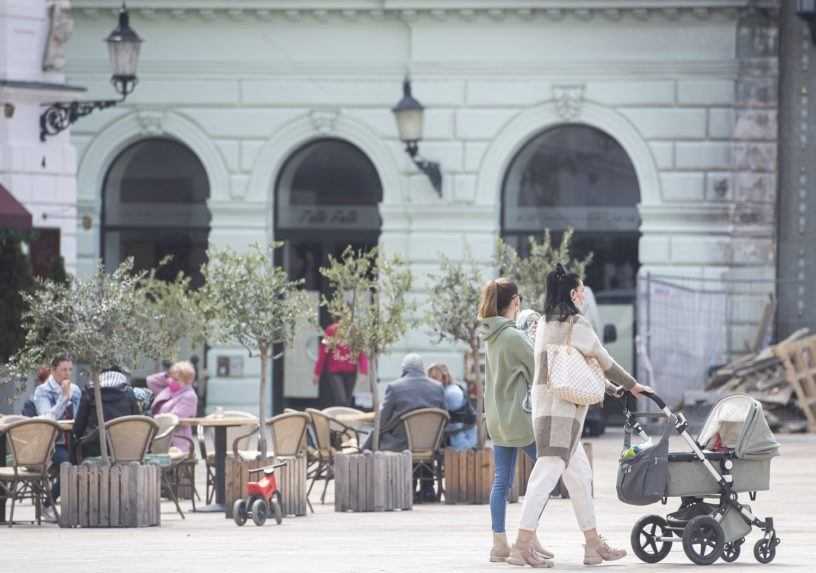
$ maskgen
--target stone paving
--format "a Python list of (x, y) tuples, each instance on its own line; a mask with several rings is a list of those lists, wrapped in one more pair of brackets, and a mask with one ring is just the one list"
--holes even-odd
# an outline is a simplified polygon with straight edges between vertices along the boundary
[[(400, 572), (490, 572), (519, 570), (505, 564), (491, 564), (486, 561), (490, 538), (488, 506), (417, 505), (411, 512), (356, 514), (335, 514), (330, 491), (325, 507), (316, 502), (314, 516), (286, 519), (281, 527), (269, 522), (262, 529), (249, 524), (241, 528), (219, 515), (190, 513), (182, 521), (167, 502), (162, 505), (162, 527), (136, 530), (63, 530), (53, 525), (0, 527), (0, 572), (109, 573), (136, 571), (187, 572), (197, 573), (247, 571), (330, 571), (334, 573)], [(718, 563), (712, 566), (721, 571), (757, 571), (762, 567), (790, 572), (812, 570), (816, 551), (810, 537), (816, 521), (816, 435), (782, 436), (783, 455), (772, 463), (772, 489), (750, 505), (759, 516), (773, 515), (782, 542), (773, 565), (760, 565), (752, 558), (753, 543), (759, 536), (753, 531), (736, 564)], [(630, 507), (617, 502), (614, 490), (616, 459), (623, 439), (620, 429), (614, 429), (594, 442), (596, 505), (600, 531), (614, 543), (628, 548), (631, 526), (641, 515), (673, 510), (674, 506)], [(543, 517), (539, 533), (544, 543), (556, 552), (556, 568), (563, 570), (583, 570), (581, 538), (568, 500), (552, 500)], [(632, 556), (602, 567), (614, 570), (659, 571), (686, 570), (692, 566), (678, 545), (661, 565), (647, 565)], [(508, 531), (515, 532), (521, 504), (512, 504), (508, 511)], [(23, 506), (17, 517), (29, 519), (33, 512), (31, 506)], [(673, 448), (683, 450), (679, 441)]]

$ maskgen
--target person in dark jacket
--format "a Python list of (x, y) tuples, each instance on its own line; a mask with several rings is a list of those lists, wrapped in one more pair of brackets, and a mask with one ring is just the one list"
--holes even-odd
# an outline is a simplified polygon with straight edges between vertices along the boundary
[[(105, 422), (119, 417), (140, 414), (138, 402), (127, 377), (122, 370), (116, 367), (112, 367), (102, 372), (99, 377), (100, 391), (102, 399), (102, 409)], [(94, 381), (90, 381), (87, 387), (83, 390), (78, 411), (74, 421), (73, 434), (80, 448), (78, 459), (88, 457), (100, 455), (98, 435), (98, 422), (96, 412), (96, 403), (94, 393)]]
[[(435, 408), (446, 409), (445, 399), (443, 386), (438, 382), (426, 377), (422, 358), (417, 354), (413, 353), (405, 356), (401, 365), (402, 377), (386, 386), (386, 390), (380, 413), (381, 423), (379, 450), (403, 451), (408, 448), (407, 437), (400, 417), (406, 413), (423, 408)], [(370, 449), (371, 436), (365, 444), (364, 449)]]

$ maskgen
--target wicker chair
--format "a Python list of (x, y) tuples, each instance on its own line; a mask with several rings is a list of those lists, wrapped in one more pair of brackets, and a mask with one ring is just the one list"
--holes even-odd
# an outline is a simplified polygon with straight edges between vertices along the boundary
[[(306, 412), (310, 418), (314, 436), (316, 461), (312, 465), (308, 475), (311, 480), (307, 493), (307, 499), (315, 483), (320, 479), (326, 480), (321, 498), (321, 504), (324, 504), (329, 482), (334, 478), (334, 457), (337, 450), (332, 443), (332, 435), (333, 431), (344, 433), (349, 432), (356, 436), (358, 445), (360, 441), (360, 433), (357, 429), (345, 424), (321, 411), (307, 408)], [(348, 451), (360, 451), (358, 447), (350, 447)]]
[(150, 417), (134, 415), (119, 417), (106, 422), (105, 427), (107, 431), (111, 459), (113, 463), (122, 463), (135, 462), (142, 463), (159, 428), (159, 424)]
[[(207, 505), (212, 503), (215, 492), (215, 464), (214, 441), (214, 429), (198, 426), (196, 431), (200, 457), (205, 460), (206, 474), (205, 496)], [(249, 433), (244, 436), (240, 432), (246, 432), (246, 426), (241, 427), (227, 428), (227, 444), (231, 443), (235, 446), (235, 438), (243, 437), (244, 441), (237, 443), (238, 450), (248, 450), (251, 442), (251, 436), (257, 432), (257, 426)], [(240, 417), (258, 419), (255, 415), (242, 411), (225, 411), (221, 416), (227, 418)], [(205, 417), (214, 418), (220, 415), (212, 413)]]
[(55, 503), (51, 493), (51, 485), (48, 472), (56, 440), (62, 431), (58, 424), (52, 420), (27, 418), (9, 423), (7, 416), (3, 421), (3, 428), (12, 459), (12, 467), (0, 467), (0, 497), (12, 500), (9, 521), (10, 528), (14, 523), (14, 513), (16, 502), (23, 499), (31, 499), (35, 506), (36, 523), (40, 526), (42, 519), (42, 503), (45, 498), (56, 511)]
[[(179, 425), (179, 419), (177, 415), (171, 413), (157, 414), (154, 419), (158, 425), (158, 431), (151, 443), (150, 452), (146, 458), (146, 462), (158, 465), (161, 469), (162, 485), (168, 496), (174, 503), (177, 511), (182, 519), (186, 519), (185, 515), (179, 504), (178, 495), (178, 489), (182, 482), (186, 485), (192, 484), (193, 496), (192, 495), (193, 511), (195, 511), (195, 498), (196, 492), (194, 483), (195, 449), (192, 440), (183, 436), (173, 436)], [(189, 441), (189, 452), (183, 452), (175, 448), (171, 448), (171, 442), (173, 438)]]
[(422, 408), (403, 414), (400, 419), (404, 425), (408, 443), (408, 447), (412, 454), (413, 476), (415, 480), (426, 481), (428, 473), (432, 476), (430, 481), (436, 480), (437, 484), (436, 500), (440, 500), (443, 490), (443, 484), (442, 461), (440, 448), (444, 434), (445, 428), (450, 418), (446, 410), (434, 408)]

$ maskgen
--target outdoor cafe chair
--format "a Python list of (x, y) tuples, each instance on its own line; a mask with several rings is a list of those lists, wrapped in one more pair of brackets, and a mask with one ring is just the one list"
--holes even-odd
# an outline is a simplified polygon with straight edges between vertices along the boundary
[[(206, 475), (205, 488), (206, 504), (212, 503), (215, 493), (215, 463), (214, 440), (214, 430), (200, 425), (195, 429), (201, 458), (205, 460)], [(206, 418), (214, 418), (218, 417), (229, 418), (252, 418), (257, 420), (257, 416), (243, 411), (225, 411), (221, 413), (213, 413), (206, 416)], [(226, 431), (227, 443), (235, 445), (235, 439), (240, 436), (242, 432), (246, 432), (246, 426), (241, 427), (228, 427)], [(238, 445), (238, 450), (249, 450), (250, 437), (245, 437)], [(253, 433), (257, 431), (257, 426), (253, 429)]]
[[(301, 412), (286, 412), (266, 420), (266, 428), (267, 446), (272, 449), (266, 453), (276, 457), (293, 457), (306, 452), (306, 433), (310, 420), (309, 415)], [(233, 454), (237, 457), (241, 457), (254, 459), (257, 452), (257, 446), (253, 450), (252, 445), (257, 445), (258, 429), (236, 438), (233, 443)], [(249, 451), (239, 449), (243, 441), (249, 439)]]
[[(317, 459), (310, 470), (308, 477), (312, 478), (307, 493), (307, 500), (315, 483), (320, 479), (326, 480), (321, 498), (321, 504), (325, 503), (325, 498), (329, 483), (334, 477), (334, 456), (337, 451), (332, 442), (332, 428), (336, 428), (343, 433), (351, 431), (357, 438), (357, 443), (360, 443), (360, 432), (356, 429), (343, 423), (319, 410), (307, 408), (306, 413), (310, 416), (315, 442)], [(347, 448), (342, 451), (360, 451), (359, 446)]]
[(56, 505), (51, 492), (51, 484), (48, 472), (56, 440), (62, 431), (59, 425), (52, 420), (27, 418), (9, 423), (7, 416), (3, 421), (3, 430), (10, 450), (12, 463), (11, 467), (0, 467), (0, 497), (11, 500), (9, 527), (13, 526), (16, 501), (31, 499), (35, 506), (36, 523), (40, 526), (42, 518), (42, 503), (45, 498), (56, 512)]
[(436, 480), (437, 484), (437, 501), (441, 498), (443, 487), (442, 461), (440, 453), (440, 449), (445, 429), (450, 417), (446, 410), (434, 408), (422, 408), (403, 414), (400, 419), (404, 425), (408, 446), (412, 456), (413, 474), (414, 479), (427, 480), (427, 475), (431, 475), (431, 481)]
[[(179, 504), (178, 495), (179, 486), (183, 484), (192, 487), (192, 497), (193, 511), (195, 511), (195, 498), (197, 494), (194, 483), (195, 449), (193, 441), (184, 436), (173, 436), (179, 425), (179, 419), (177, 415), (170, 413), (157, 414), (154, 419), (158, 425), (157, 434), (153, 437), (150, 447), (150, 452), (146, 457), (146, 462), (158, 465), (161, 470), (162, 485), (168, 496), (174, 503), (177, 511), (184, 520), (185, 516)], [(189, 441), (189, 451), (185, 452), (170, 446), (173, 438)]]
[(110, 453), (113, 463), (122, 463), (135, 462), (142, 463), (149, 449), (153, 438), (160, 426), (151, 417), (134, 415), (115, 418), (105, 423), (110, 449)]

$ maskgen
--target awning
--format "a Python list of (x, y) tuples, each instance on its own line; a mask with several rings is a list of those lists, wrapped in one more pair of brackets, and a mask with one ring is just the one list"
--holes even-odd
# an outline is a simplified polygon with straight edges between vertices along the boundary
[(27, 231), (31, 229), (32, 225), (32, 216), (18, 200), (4, 187), (0, 183), (0, 229), (11, 229), (19, 231)]

